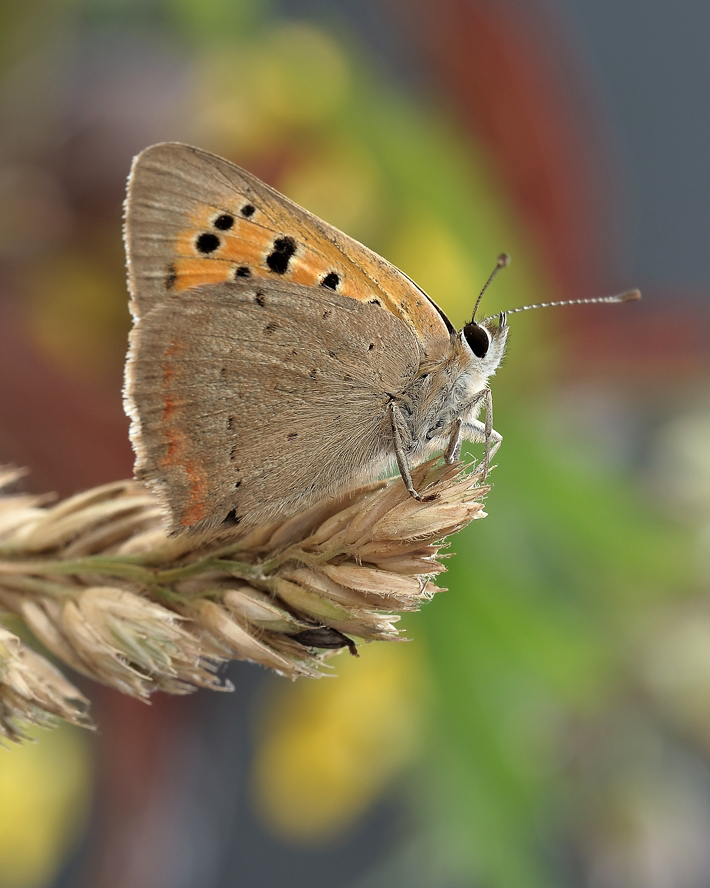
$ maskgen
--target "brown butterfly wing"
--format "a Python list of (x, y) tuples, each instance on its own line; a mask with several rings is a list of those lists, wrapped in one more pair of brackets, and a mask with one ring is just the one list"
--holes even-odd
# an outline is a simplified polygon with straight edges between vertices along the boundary
[(422, 348), (406, 323), (380, 306), (364, 303), (324, 288), (307, 287), (280, 279), (201, 286), (154, 305), (137, 321), (132, 333), (126, 380), (126, 406), (132, 420), (131, 436), (137, 453), (136, 474), (152, 484), (171, 513), (173, 530), (206, 528), (235, 521), (247, 526), (287, 516), (369, 477), (392, 455), (387, 409), (389, 393), (401, 391), (419, 368)]
[(405, 275), (375, 253), (287, 199), (249, 173), (208, 152), (178, 143), (161, 143), (148, 148), (135, 158), (128, 185), (125, 233), (133, 313), (138, 318), (163, 301), (198, 285), (246, 280), (280, 280), (333, 291), (362, 303), (377, 303), (409, 326), (431, 359), (437, 359), (446, 352), (452, 327), (437, 306)]

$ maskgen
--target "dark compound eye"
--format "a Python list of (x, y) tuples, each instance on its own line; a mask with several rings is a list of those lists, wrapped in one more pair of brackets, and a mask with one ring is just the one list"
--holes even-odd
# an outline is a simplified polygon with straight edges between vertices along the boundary
[(487, 330), (477, 324), (472, 322), (463, 328), (464, 337), (475, 356), (482, 358), (486, 356), (490, 343), (490, 336)]
[(200, 234), (196, 240), (196, 246), (198, 251), (204, 254), (212, 254), (220, 245), (220, 239), (215, 235), (209, 232)]

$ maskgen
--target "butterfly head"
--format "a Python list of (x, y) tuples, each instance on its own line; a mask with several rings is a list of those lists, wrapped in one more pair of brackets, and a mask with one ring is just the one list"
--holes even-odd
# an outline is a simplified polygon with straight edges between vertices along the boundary
[(460, 339), (470, 350), (478, 366), (479, 372), (487, 378), (493, 374), (500, 365), (505, 353), (509, 328), (507, 322), (505, 313), (501, 313), (493, 318), (488, 318), (480, 322), (472, 321), (465, 325), (459, 333)]
[(467, 346), (471, 353), (478, 372), (486, 379), (494, 373), (500, 365), (505, 353), (508, 331), (505, 312), (476, 322), (476, 314), (484, 294), (500, 270), (510, 264), (510, 257), (504, 253), (499, 255), (496, 265), (482, 289), (476, 301), (471, 320), (458, 334), (462, 342)]
[(461, 341), (470, 351), (475, 370), (486, 379), (494, 373), (500, 365), (504, 356), (508, 334), (507, 315), (543, 307), (597, 303), (619, 303), (638, 300), (642, 296), (637, 289), (613, 296), (558, 301), (525, 305), (476, 321), (476, 314), (484, 294), (500, 270), (510, 264), (510, 257), (506, 254), (501, 254), (497, 260), (496, 265), (481, 291), (475, 304), (471, 321), (465, 325), (458, 335)]

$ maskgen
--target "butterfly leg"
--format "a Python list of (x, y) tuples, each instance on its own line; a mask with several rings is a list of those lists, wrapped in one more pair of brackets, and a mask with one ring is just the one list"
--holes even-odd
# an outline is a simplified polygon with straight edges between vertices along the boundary
[(409, 462), (404, 446), (403, 439), (404, 435), (408, 433), (400, 408), (392, 401), (389, 405), (390, 418), (395, 454), (400, 473), (407, 490), (414, 499), (421, 502), (429, 502), (437, 498), (437, 494), (425, 495), (419, 494), (413, 483)]
[(468, 408), (474, 407), (480, 400), (484, 400), (485, 412), (485, 422), (475, 419), (466, 420), (463, 436), (472, 441), (481, 441), (485, 444), (484, 457), (482, 463), (482, 472), (484, 479), (487, 475), (489, 470), (490, 462), (499, 448), (503, 437), (493, 429), (492, 404), (492, 396), (490, 390), (486, 389), (475, 396)]
[(493, 429), (492, 423), (493, 421), (493, 415), (492, 396), (490, 390), (486, 388), (484, 397), (485, 415), (485, 438), (483, 468), (482, 467), (483, 480), (487, 476), (492, 455), (491, 450), (491, 440)]
[(467, 440), (474, 442), (482, 442), (486, 444), (486, 449), (487, 453), (484, 453), (484, 458), (481, 464), (484, 478), (489, 470), (490, 463), (499, 448), (502, 441), (502, 437), (495, 429), (491, 429), (489, 437), (486, 439), (486, 428), (485, 423), (478, 420), (470, 420), (465, 425), (463, 437)]
[(492, 424), (493, 418), (492, 396), (490, 390), (486, 389), (483, 393), (483, 397), (485, 409), (484, 440), (484, 457), (482, 465), (482, 475), (484, 480), (488, 473), (491, 460), (500, 445), (502, 438), (497, 432), (494, 432)]
[(462, 431), (462, 419), (459, 417), (452, 422), (451, 431), (448, 444), (445, 453), (445, 460), (449, 465), (459, 459), (463, 440)]

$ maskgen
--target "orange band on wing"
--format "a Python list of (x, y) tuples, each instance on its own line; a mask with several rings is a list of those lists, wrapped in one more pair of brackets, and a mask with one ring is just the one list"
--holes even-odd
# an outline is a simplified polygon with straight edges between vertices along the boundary
[(180, 517), (181, 526), (188, 527), (202, 520), (207, 514), (208, 479), (204, 469), (189, 458), (190, 442), (188, 436), (177, 424), (180, 412), (180, 405), (170, 398), (168, 391), (176, 370), (170, 362), (180, 351), (180, 344), (173, 339), (165, 354), (166, 360), (163, 366), (163, 379), (164, 405), (162, 421), (162, 432), (166, 442), (166, 453), (160, 464), (164, 467), (178, 467), (184, 469), (189, 483), (188, 502)]
[[(303, 232), (289, 213), (283, 213), (277, 218), (253, 217), (242, 218), (238, 207), (219, 209), (213, 205), (200, 207), (190, 215), (188, 226), (177, 234), (173, 247), (174, 259), (166, 269), (167, 290), (177, 293), (203, 285), (266, 279), (276, 283), (279, 279), (311, 287), (326, 286), (344, 296), (364, 303), (374, 303), (405, 321), (422, 343), (430, 343), (434, 354), (445, 348), (449, 340), (449, 332), (437, 309), (424, 294), (403, 275), (360, 245), (353, 243), (341, 248), (321, 232)], [(289, 241), (293, 249), (279, 265), (273, 261), (284, 241)], [(214, 224), (220, 217), (229, 221), (227, 227)]]
[(174, 292), (182, 292), (191, 288), (209, 284), (219, 284), (233, 280), (233, 269), (229, 264), (196, 258), (194, 259), (183, 258), (173, 261), (175, 276), (174, 285), (170, 288)]

